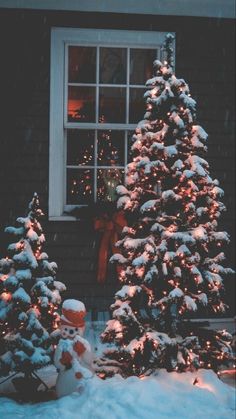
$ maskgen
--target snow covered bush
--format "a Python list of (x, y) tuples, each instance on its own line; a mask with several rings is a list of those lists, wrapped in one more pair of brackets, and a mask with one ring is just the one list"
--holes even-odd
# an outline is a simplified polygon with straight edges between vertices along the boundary
[(109, 321), (102, 337), (103, 342), (115, 344), (116, 348), (107, 350), (101, 366), (107, 374), (139, 375), (148, 370), (162, 367), (172, 370), (182, 371), (194, 367), (217, 368), (220, 363), (232, 360), (232, 352), (230, 347), (231, 335), (224, 331), (215, 332), (202, 329), (197, 323), (187, 321), (186, 316), (197, 312), (199, 307), (205, 307), (209, 313), (223, 313), (228, 308), (223, 301), (224, 286), (222, 281), (226, 275), (232, 274), (233, 270), (224, 266), (225, 257), (222, 247), (229, 242), (228, 232), (218, 231), (218, 221), (225, 207), (220, 200), (224, 193), (217, 180), (210, 176), (208, 163), (204, 158), (207, 148), (207, 133), (196, 121), (196, 102), (191, 96), (188, 84), (182, 79), (176, 77), (171, 66), (172, 54), (172, 35), (168, 34), (166, 42), (167, 61), (163, 63), (157, 60), (154, 63), (154, 77), (146, 82), (147, 90), (144, 96), (146, 103), (146, 112), (143, 119), (138, 125), (134, 134), (132, 147), (133, 159), (126, 167), (125, 186), (118, 186), (118, 208), (123, 209), (128, 215), (133, 213), (133, 222), (123, 229), (123, 237), (116, 243), (121, 254), (114, 255), (111, 260), (120, 267), (119, 280), (123, 288), (115, 294), (115, 302), (111, 307), (113, 319)]
[(50, 262), (47, 254), (42, 251), (45, 239), (39, 219), (43, 214), (39, 206), (39, 200), (36, 192), (29, 206), (29, 212), (27, 216), (17, 218), (17, 227), (6, 227), (5, 232), (13, 236), (16, 241), (8, 246), (8, 256), (0, 260), (0, 337), (1, 341), (0, 358), (0, 375), (6, 375), (10, 372), (18, 371), (29, 375), (33, 371), (50, 363), (53, 350), (52, 341), (52, 332), (56, 330), (59, 317), (57, 310), (61, 301), (60, 292), (65, 290), (65, 285), (56, 280), (57, 266), (55, 262)]

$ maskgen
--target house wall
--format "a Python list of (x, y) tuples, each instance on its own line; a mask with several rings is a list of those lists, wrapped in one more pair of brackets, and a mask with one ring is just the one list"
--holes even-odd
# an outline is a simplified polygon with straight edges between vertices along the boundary
[[(0, 255), (4, 257), (6, 244), (10, 239), (3, 234), (4, 227), (10, 223), (14, 223), (16, 217), (25, 213), (25, 207), (35, 190), (39, 193), (42, 206), (47, 216), (48, 198), (49, 126), (50, 48), (50, 27), (105, 28), (156, 31), (176, 31), (176, 75), (185, 79), (189, 83), (192, 95), (198, 102), (198, 121), (209, 134), (209, 150), (207, 159), (210, 163), (211, 175), (218, 178), (225, 192), (224, 202), (229, 210), (222, 216), (221, 227), (231, 234), (231, 244), (226, 251), (229, 266), (235, 266), (235, 167), (234, 112), (234, 21), (229, 19), (141, 15), (55, 11), (0, 9), (0, 48), (1, 54), (0, 77), (0, 113), (1, 117), (0, 134), (1, 149), (0, 156), (0, 174), (1, 178), (0, 193), (1, 206), (0, 227)], [(49, 222), (45, 220), (43, 224), (47, 239), (46, 249), (51, 259), (55, 260), (59, 266), (58, 278), (66, 283), (68, 289), (66, 296), (84, 299), (88, 306), (106, 308), (112, 300), (117, 284), (114, 273), (110, 267), (107, 281), (104, 285), (96, 284), (96, 269), (99, 234), (94, 232), (92, 221), (60, 222)], [(231, 277), (226, 283), (227, 297), (233, 313), (233, 281)]]

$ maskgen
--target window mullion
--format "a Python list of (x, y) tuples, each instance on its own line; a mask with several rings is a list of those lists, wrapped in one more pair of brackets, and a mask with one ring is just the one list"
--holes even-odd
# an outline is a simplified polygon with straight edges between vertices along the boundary
[(64, 179), (65, 179), (63, 187), (63, 202), (65, 203), (64, 206), (67, 204), (67, 148), (68, 134), (68, 130), (64, 129), (63, 135), (64, 141), (64, 147), (63, 151), (64, 161)]
[(114, 123), (97, 123), (99, 124), (93, 123), (78, 123), (70, 122), (66, 124), (66, 128), (73, 129), (77, 129), (81, 130), (86, 129), (109, 130), (123, 130), (127, 129), (134, 130), (137, 124), (132, 124), (120, 123), (122, 124)]
[(97, 159), (98, 139), (98, 132), (99, 131), (95, 130), (94, 147), (94, 202), (98, 201), (97, 200)]
[(97, 51), (96, 68), (96, 99), (95, 104), (96, 108), (95, 113), (95, 118), (96, 123), (98, 123), (99, 115), (99, 75), (100, 57), (100, 47), (98, 46), (96, 50)]
[[(96, 123), (100, 122), (99, 121), (99, 78), (100, 58), (100, 48), (101, 47), (97, 46), (97, 51), (96, 70)], [(97, 200), (97, 151), (98, 143), (97, 145), (98, 139), (98, 134), (97, 130), (95, 130), (94, 147), (94, 202), (98, 201)]]
[(65, 68), (64, 75), (64, 127), (65, 127), (67, 122), (68, 116), (67, 117), (68, 107), (68, 45), (64, 45), (65, 52), (65, 56), (64, 67)]
[(129, 131), (125, 130), (125, 148), (124, 159), (125, 167), (126, 167), (128, 160), (128, 132)]
[(67, 203), (67, 142), (68, 130), (65, 128), (68, 116), (67, 117), (68, 107), (68, 50), (69, 46), (65, 44), (64, 47), (65, 54), (64, 61), (64, 69), (65, 67), (64, 76), (64, 117), (63, 144), (63, 154), (64, 168), (63, 166), (64, 178), (65, 180), (63, 186), (63, 200), (64, 204), (64, 208)]
[[(130, 75), (130, 47), (128, 47), (127, 50), (127, 98), (126, 107), (127, 105), (126, 114), (126, 124), (129, 124), (129, 109), (130, 91), (130, 79), (129, 81)], [(125, 151), (124, 155), (125, 159), (125, 167), (126, 167), (128, 159), (128, 149), (127, 145), (128, 139), (128, 131), (126, 128), (125, 133)], [(125, 177), (124, 180), (125, 182)]]
[(126, 95), (126, 124), (130, 123), (129, 122), (129, 107), (130, 89), (129, 85), (130, 69), (130, 49), (128, 46), (127, 51), (127, 78)]

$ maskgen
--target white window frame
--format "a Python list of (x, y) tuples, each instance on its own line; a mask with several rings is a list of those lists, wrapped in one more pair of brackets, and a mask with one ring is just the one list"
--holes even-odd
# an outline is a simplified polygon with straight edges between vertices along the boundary
[(162, 59), (161, 46), (165, 39), (166, 32), (155, 32), (139, 31), (117, 30), (85, 29), (74, 28), (52, 28), (51, 35), (51, 52), (50, 85), (50, 134), (49, 159), (49, 220), (74, 220), (74, 217), (63, 215), (65, 210), (66, 182), (66, 153), (65, 128), (100, 129), (105, 130), (107, 129), (134, 130), (137, 124), (109, 124), (68, 122), (65, 120), (67, 101), (66, 76), (66, 66), (67, 58), (66, 53), (68, 44), (88, 46), (96, 46), (142, 48), (157, 48), (159, 56), (157, 58)]

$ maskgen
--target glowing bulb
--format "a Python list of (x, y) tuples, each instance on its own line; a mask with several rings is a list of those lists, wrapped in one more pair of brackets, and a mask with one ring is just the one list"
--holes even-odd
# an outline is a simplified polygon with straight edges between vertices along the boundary
[(1, 294), (1, 298), (5, 301), (9, 301), (11, 298), (11, 294), (6, 292), (4, 292)]

